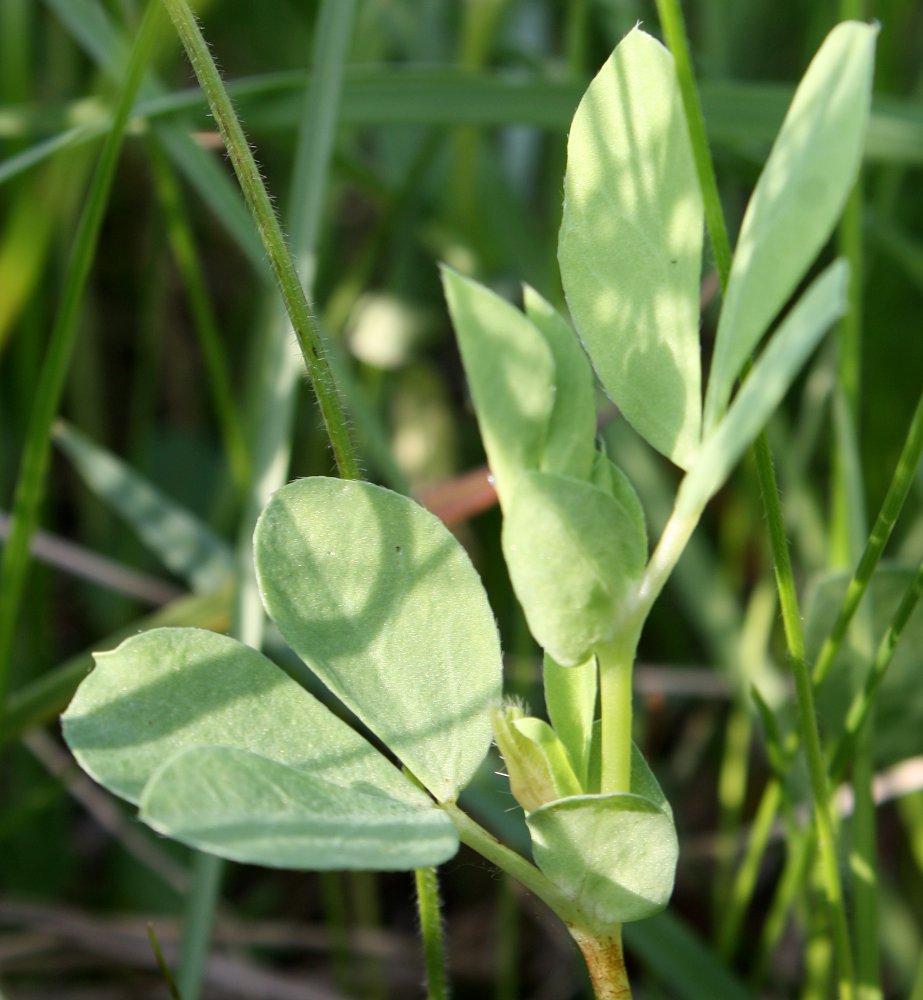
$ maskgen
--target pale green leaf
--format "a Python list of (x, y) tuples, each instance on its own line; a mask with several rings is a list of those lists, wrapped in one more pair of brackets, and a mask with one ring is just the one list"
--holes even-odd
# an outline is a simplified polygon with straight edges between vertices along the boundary
[(534, 637), (559, 664), (572, 667), (585, 661), (597, 645), (613, 638), (625, 594), (642, 573), (646, 547), (634, 521), (622, 505), (607, 493), (586, 482), (544, 472), (526, 472), (519, 477), (504, 519), (502, 545), (511, 580)]
[(374, 788), (410, 804), (424, 805), (429, 799), (375, 749), (262, 654), (230, 638), (204, 630), (188, 628), (160, 628), (130, 638), (113, 651), (95, 654), (96, 667), (80, 686), (62, 720), (64, 736), (81, 766), (97, 781), (127, 800), (138, 803), (147, 780), (169, 758), (187, 748), (217, 745), (242, 749), (347, 787)]
[(582, 788), (587, 788), (589, 764), (597, 697), (597, 668), (595, 656), (576, 666), (562, 667), (550, 655), (545, 654), (543, 668), (543, 684), (546, 707), (552, 725), (569, 753), (578, 780)]
[(527, 816), (536, 863), (557, 886), (577, 904), (597, 933), (610, 933), (615, 924), (642, 919), (664, 908), (672, 894), (678, 851), (676, 834), (671, 817), (650, 800), (635, 794), (618, 794), (577, 796), (547, 805)]
[(520, 470), (540, 468), (554, 400), (554, 359), (547, 343), (524, 314), (482, 285), (443, 265), (442, 275), (445, 294), (456, 333), (489, 465), (493, 474), (501, 505), (505, 506)]
[(546, 761), (554, 782), (556, 793), (555, 798), (561, 798), (579, 794), (583, 789), (574, 771), (568, 752), (554, 729), (542, 719), (527, 716), (513, 721), (512, 726), (535, 746), (540, 750)]
[(689, 515), (697, 515), (707, 501), (720, 487), (742, 454), (766, 423), (811, 352), (832, 323), (846, 311), (849, 266), (841, 259), (831, 265), (816, 279), (783, 320), (721, 421), (705, 439), (696, 462), (681, 485), (677, 500), (677, 509)]
[(593, 484), (606, 492), (621, 504), (634, 523), (639, 537), (643, 539), (646, 554), (647, 540), (646, 521), (643, 507), (633, 485), (626, 474), (602, 452), (596, 452), (591, 474), (591, 480)]
[(706, 400), (706, 431), (715, 425), (724, 411), (735, 381), (743, 365), (832, 232), (859, 169), (870, 103), (876, 26), (847, 21), (832, 30), (805, 72), (748, 206), (740, 231), (719, 323)]
[(699, 443), (701, 400), (699, 337), (699, 287), (703, 233), (703, 207), (672, 57), (658, 41), (636, 28), (625, 37), (591, 84), (578, 107), (569, 135), (564, 209), (558, 248), (562, 279), (572, 318), (605, 390), (644, 439), (683, 468), (688, 465)]
[(363, 721), (440, 801), (452, 799), (471, 777), (490, 747), (490, 714), (500, 699), (501, 663), (497, 630), (480, 579), (458, 542), (437, 518), (406, 497), (364, 482), (309, 477), (277, 490), (260, 518), (255, 535), (255, 561), (264, 604), (286, 640), (337, 696)]
[(334, 869), (404, 870), (441, 863), (456, 854), (459, 840), (450, 818), (430, 804), (412, 805), (361, 785), (345, 789), (323, 778), (243, 750), (223, 747), (197, 747), (171, 757), (143, 789), (140, 818), (156, 830), (193, 847), (239, 862), (291, 869), (327, 870)]
[(543, 471), (555, 472), (581, 479), (588, 477), (593, 463), (596, 432), (596, 408), (594, 378), (590, 364), (572, 329), (553, 307), (532, 288), (524, 286), (524, 305), (526, 314), (548, 344), (554, 360), (553, 405), (541, 465)]
[(142, 541), (170, 571), (188, 582), (193, 591), (204, 592), (215, 589), (232, 575), (233, 561), (229, 546), (211, 531), (206, 524), (171, 498), (165, 495), (125, 463), (64, 422), (59, 420), (54, 429), (55, 442), (62, 448), (89, 489), (126, 521)]
[(505, 764), (513, 796), (526, 812), (530, 812), (547, 803), (582, 791), (572, 767), (566, 750), (555, 732), (542, 720), (526, 717), (518, 706), (512, 705), (495, 711), (493, 719), (494, 737)]

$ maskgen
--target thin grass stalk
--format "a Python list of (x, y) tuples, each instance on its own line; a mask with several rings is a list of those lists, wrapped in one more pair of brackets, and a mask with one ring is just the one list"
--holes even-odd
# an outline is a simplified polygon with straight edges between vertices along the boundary
[(350, 436), (348, 423), (331, 369), (326, 359), (318, 326), (253, 155), (222, 80), (193, 14), (186, 0), (163, 0), (207, 98), (275, 276), (312, 383), (339, 472), (343, 478), (356, 479), (360, 477), (358, 461)]
[(848, 586), (842, 605), (832, 628), (825, 640), (815, 661), (812, 678), (816, 687), (822, 684), (827, 677), (849, 627), (870, 582), (913, 484), (917, 469), (923, 456), (923, 393), (921, 393), (891, 481), (867, 543)]
[(715, 862), (712, 883), (712, 913), (715, 928), (720, 926), (722, 915), (727, 905), (728, 891), (733, 881), (739, 835), (747, 786), (748, 760), (753, 727), (750, 711), (742, 698), (736, 697), (726, 724), (718, 778), (717, 798), (719, 811), (715, 849)]
[(239, 493), (243, 493), (250, 479), (250, 457), (217, 321), (215, 317), (194, 235), (185, 210), (179, 186), (159, 140), (152, 134), (148, 144), (152, 172), (173, 257), (184, 288), (191, 318), (205, 365), (206, 378), (232, 479)]
[[(923, 395), (921, 395), (890, 484), (865, 549), (851, 580), (836, 620), (816, 659), (813, 680), (815, 688), (823, 681), (833, 663), (855, 613), (866, 591), (912, 485), (923, 451)], [(782, 801), (782, 790), (777, 777), (768, 782), (763, 793), (744, 859), (739, 869), (719, 936), (719, 947), (723, 955), (729, 956), (736, 948), (744, 915), (755, 888), (761, 860), (769, 841), (769, 835)], [(854, 740), (869, 712), (902, 629), (919, 599), (916, 586), (923, 587), (923, 581), (919, 577), (905, 594), (879, 649), (864, 690), (848, 711), (843, 736), (829, 754), (831, 781), (839, 780), (852, 757)], [(786, 759), (790, 760), (797, 748), (797, 733), (785, 745)]]
[(222, 858), (201, 852), (193, 852), (192, 878), (183, 915), (183, 924), (177, 984), (183, 1000), (197, 1000), (201, 996), (204, 972), (208, 957), (211, 933), (215, 909), (218, 903), (221, 884), (226, 862)]
[(344, 889), (345, 873), (333, 871), (318, 872), (318, 880), (323, 923), (328, 936), (332, 979), (338, 991), (345, 996), (353, 995), (354, 979), (352, 972), (351, 953), (349, 938), (349, 920)]
[(415, 870), (415, 882), (419, 923), (424, 952), (424, 961), (427, 990), (427, 1000), (448, 1000), (449, 990), (445, 962), (445, 951), (437, 870), (433, 866)]
[(831, 776), (834, 781), (841, 778), (854, 754), (854, 747), (874, 705), (875, 696), (882, 683), (904, 628), (923, 596), (923, 562), (921, 562), (914, 578), (903, 594), (886, 632), (879, 644), (873, 664), (862, 691), (857, 694), (850, 706), (841, 735), (831, 754)]
[[(848, 713), (843, 733), (830, 755), (831, 759), (829, 774), (831, 783), (836, 785), (840, 781), (853, 756), (853, 748), (873, 706), (875, 694), (883, 679), (903, 630), (923, 595), (923, 563), (921, 563), (913, 580), (904, 593), (889, 626), (878, 647), (873, 668), (867, 678), (864, 690), (856, 696)], [(753, 981), (758, 984), (764, 975), (773, 950), (781, 937), (787, 916), (795, 902), (799, 886), (803, 885), (809, 866), (814, 844), (812, 830), (805, 830), (800, 838), (796, 838), (788, 856), (785, 869), (777, 887), (764, 924)], [(775, 782), (770, 788), (779, 788)]]
[(50, 337), (30, 416), (12, 510), (13, 521), (0, 566), (0, 590), (4, 594), (0, 606), (0, 732), (6, 702), (13, 640), (26, 580), (30, 542), (38, 521), (39, 511), (44, 498), (51, 446), (51, 428), (58, 407), (77, 338), (79, 310), (97, 248), (100, 230), (132, 106), (156, 43), (159, 23), (158, 4), (152, 1), (147, 8), (132, 50), (124, 83), (115, 109), (112, 127), (104, 142), (75, 237), (61, 302)]
[[(853, 999), (853, 960), (838, 863), (827, 776), (814, 707), (813, 690), (805, 654), (803, 631), (777, 484), (767, 437), (763, 431), (755, 442), (756, 463), (768, 528), (775, 575), (798, 704), (799, 727), (807, 761), (821, 850), (821, 856), (839, 971), (840, 994), (845, 1000)], [(720, 205), (708, 141), (700, 108), (687, 37), (678, 0), (658, 0), (657, 7), (668, 43), (677, 65), (677, 76), (686, 114), (695, 161), (706, 207), (706, 221), (710, 233), (722, 290), (726, 289), (730, 271), (730, 255), (723, 253), (729, 245), (726, 227)]]
[(681, 8), (678, 0), (657, 0), (657, 9), (665, 39), (674, 59), (679, 87), (692, 143), (693, 155), (702, 192), (706, 223), (722, 293), (726, 290), (731, 264), (731, 251), (713, 163), (708, 143), (703, 115)]

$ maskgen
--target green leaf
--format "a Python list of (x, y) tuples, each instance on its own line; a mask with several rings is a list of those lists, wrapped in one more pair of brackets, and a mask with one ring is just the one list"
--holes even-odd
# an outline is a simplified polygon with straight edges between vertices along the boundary
[(526, 314), (548, 344), (554, 360), (553, 406), (541, 463), (542, 471), (555, 472), (581, 479), (588, 478), (593, 462), (596, 431), (596, 408), (594, 378), (590, 364), (570, 326), (539, 293), (528, 286), (524, 286), (524, 304)]
[(193, 514), (160, 491), (134, 470), (61, 420), (54, 427), (54, 437), (90, 490), (124, 519), (144, 543), (170, 571), (188, 582), (192, 589), (201, 593), (216, 589), (232, 575), (233, 561), (229, 546)]
[(226, 636), (194, 628), (160, 628), (132, 637), (110, 652), (95, 654), (96, 667), (82, 683), (62, 719), (64, 736), (79, 763), (92, 777), (117, 795), (137, 804), (147, 781), (173, 755), (189, 748), (218, 745), (242, 749), (345, 787), (374, 788), (411, 805), (426, 805), (428, 797), (366, 741), (263, 655)]
[(575, 774), (567, 751), (556, 732), (543, 720), (532, 717), (524, 717), (521, 709), (515, 706), (508, 706), (495, 712), (493, 720), (495, 739), (508, 771), (512, 795), (527, 813), (549, 802), (581, 793), (582, 789)]
[(723, 413), (741, 367), (797, 285), (831, 233), (858, 172), (870, 104), (876, 26), (847, 21), (831, 31), (805, 73), (749, 203), (737, 243), (717, 333), (705, 407), (705, 431), (714, 426)]
[(606, 795), (588, 795), (572, 797), (542, 807), (527, 817), (536, 863), (549, 878), (578, 905), (590, 922), (590, 929), (600, 933), (611, 932), (613, 925), (644, 918), (664, 908), (672, 894), (678, 851), (676, 834), (671, 817), (653, 802), (639, 795), (617, 793)]
[(313, 774), (243, 750), (217, 746), (191, 748), (170, 758), (145, 787), (141, 801), (141, 819), (158, 831), (191, 846), (236, 861), (282, 868), (319, 870), (342, 869), (404, 870), (438, 864), (457, 853), (458, 837), (449, 816), (429, 804), (412, 805), (359, 785), (347, 789)]
[(519, 473), (525, 469), (538, 469), (541, 465), (554, 399), (554, 360), (549, 346), (527, 317), (510, 304), (483, 286), (443, 265), (442, 275), (445, 294), (456, 333), (489, 464), (494, 477), (501, 505), (505, 506)]
[(596, 452), (591, 473), (592, 484), (606, 492), (622, 505), (634, 523), (638, 534), (644, 543), (646, 556), (647, 548), (647, 537), (645, 513), (636, 491), (628, 476), (602, 452)]
[(564, 209), (558, 251), (563, 285), (573, 320), (605, 390), (639, 433), (652, 445), (682, 467), (687, 467), (699, 445), (701, 388), (699, 345), (699, 288), (703, 234), (703, 207), (672, 57), (660, 43), (637, 28), (626, 36), (591, 84), (578, 107), (569, 135)]
[(259, 520), (254, 538), (257, 574), (265, 606), (288, 643), (318, 675), (440, 801), (452, 800), (474, 773), (488, 749), (491, 737), (490, 715), (500, 699), (501, 661), (497, 630), (480, 579), (460, 545), (438, 519), (408, 498), (368, 483), (309, 477), (277, 490)]
[(635, 522), (620, 503), (595, 486), (567, 477), (541, 472), (526, 472), (520, 476), (504, 519), (502, 545), (512, 582), (534, 637), (558, 663), (571, 667), (586, 661), (596, 646), (613, 638), (624, 597), (643, 569), (646, 547)]
[(694, 465), (683, 481), (677, 499), (677, 510), (696, 516), (710, 497), (718, 490), (741, 455), (768, 420), (807, 358), (831, 324), (846, 311), (849, 270), (844, 260), (837, 260), (816, 279), (784, 319), (755, 365), (724, 417), (706, 438)]
[(543, 683), (546, 706), (551, 723), (568, 752), (581, 788), (587, 788), (589, 762), (597, 697), (597, 668), (595, 656), (576, 666), (562, 667), (550, 655), (545, 654), (543, 668)]

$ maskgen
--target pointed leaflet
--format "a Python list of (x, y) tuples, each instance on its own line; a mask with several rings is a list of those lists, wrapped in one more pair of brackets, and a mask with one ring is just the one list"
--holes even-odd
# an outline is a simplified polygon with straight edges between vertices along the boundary
[(284, 868), (318, 870), (343, 869), (404, 870), (443, 862), (456, 853), (459, 839), (448, 815), (430, 805), (413, 806), (390, 797), (369, 786), (346, 789), (315, 775), (243, 750), (224, 747), (197, 747), (171, 757), (145, 787), (141, 801), (141, 818), (156, 830), (196, 848), (240, 862)]
[(707, 431), (720, 419), (742, 366), (831, 233), (859, 168), (870, 101), (876, 26), (847, 21), (831, 31), (803, 77), (752, 196), (741, 227), (719, 323), (706, 398), (705, 423)]
[(505, 506), (517, 476), (524, 469), (536, 469), (540, 467), (554, 399), (554, 360), (549, 346), (525, 315), (490, 290), (444, 266), (442, 272), (445, 293), (459, 345), (486, 453), (501, 504)]
[(511, 580), (534, 637), (559, 664), (572, 667), (585, 661), (598, 644), (612, 639), (626, 593), (642, 573), (645, 557), (645, 543), (632, 516), (614, 497), (586, 482), (545, 472), (524, 472), (519, 478), (503, 521), (502, 545)]
[(672, 892), (678, 855), (678, 842), (671, 817), (650, 799), (637, 794), (618, 793), (607, 795), (583, 795), (560, 800), (542, 807), (527, 817), (536, 863), (549, 878), (576, 903), (591, 922), (591, 929), (601, 934), (611, 933), (613, 925), (645, 918), (665, 907)]
[(129, 638), (114, 651), (95, 654), (96, 667), (80, 686), (62, 720), (64, 735), (81, 767), (112, 792), (132, 802), (139, 802), (145, 784), (163, 763), (177, 753), (190, 748), (214, 745), (239, 748), (345, 787), (374, 788), (412, 805), (428, 805), (429, 799), (376, 750), (262, 654), (226, 636), (194, 628), (160, 628)]
[(635, 428), (650, 444), (685, 468), (698, 446), (700, 427), (699, 286), (703, 232), (703, 209), (672, 57), (660, 43), (637, 28), (627, 35), (590, 85), (577, 110), (569, 136), (564, 209), (558, 249), (563, 284), (573, 320), (604, 388)]
[(440, 801), (452, 800), (472, 776), (490, 744), (490, 714), (500, 698), (501, 659), (497, 631), (480, 579), (460, 545), (437, 518), (406, 497), (364, 482), (309, 477), (277, 490), (259, 519), (255, 535), (255, 561), (264, 604), (289, 645)]
[(848, 265), (842, 260), (837, 260), (826, 269), (804, 293), (779, 326), (721, 421), (706, 437), (693, 467), (681, 483), (675, 509), (696, 517), (708, 499), (718, 490), (737, 461), (768, 420), (807, 358), (831, 324), (845, 312), (847, 303)]
[(582, 479), (588, 477), (593, 463), (596, 432), (596, 408), (594, 378), (589, 362), (570, 326), (539, 293), (528, 286), (524, 286), (524, 303), (526, 314), (545, 340), (552, 353), (554, 364), (553, 403), (541, 464), (542, 471), (556, 472)]
[(625, 473), (602, 452), (596, 452), (591, 473), (591, 483), (603, 490), (619, 502), (635, 523), (638, 536), (642, 539), (646, 555), (647, 547), (647, 534), (644, 510), (634, 486)]

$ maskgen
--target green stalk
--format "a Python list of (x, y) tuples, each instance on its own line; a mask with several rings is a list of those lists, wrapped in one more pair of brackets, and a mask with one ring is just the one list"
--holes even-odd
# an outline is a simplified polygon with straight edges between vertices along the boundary
[(183, 929), (177, 983), (183, 1000), (196, 1000), (201, 994), (202, 981), (209, 950), (211, 928), (219, 895), (225, 863), (221, 857), (195, 851), (193, 858), (192, 879), (183, 914)]
[(527, 889), (544, 902), (570, 929), (582, 927), (584, 919), (572, 901), (534, 865), (497, 839), (452, 802), (441, 806), (451, 818), (457, 829), (461, 842), (470, 847), (499, 868), (515, 878)]
[(905, 501), (912, 487), (917, 469), (923, 456), (923, 393), (918, 400), (903, 448), (883, 502), (865, 548), (848, 586), (844, 600), (832, 629), (823, 644), (814, 665), (813, 682), (817, 687), (826, 679), (854, 615), (869, 585)]
[[(842, 999), (850, 1000), (854, 997), (852, 953), (838, 866), (827, 776), (814, 707), (813, 690), (806, 660), (800, 612), (785, 532), (778, 489), (767, 438), (764, 431), (756, 440), (755, 454), (785, 632), (797, 696), (799, 724), (807, 761), (821, 852), (821, 859), (839, 972), (839, 986)], [(726, 289), (730, 271), (729, 243), (695, 82), (687, 37), (678, 0), (657, 0), (657, 6), (667, 41), (677, 66), (677, 74), (706, 212), (706, 220), (711, 238), (722, 291)]]
[(726, 288), (731, 265), (731, 251), (713, 163), (708, 144), (703, 116), (681, 9), (678, 0), (657, 0), (657, 9), (666, 42), (673, 56), (682, 100), (692, 143), (693, 155), (702, 192), (706, 223), (722, 293)]
[(630, 792), (632, 719), (632, 669), (637, 637), (636, 630), (632, 634), (595, 650), (599, 666), (599, 688), (601, 712), (601, 793)]
[(462, 842), (513, 877), (550, 907), (565, 924), (584, 956), (597, 1000), (630, 1000), (631, 994), (624, 963), (621, 941), (621, 925), (614, 927), (609, 936), (602, 938), (586, 928), (586, 917), (575, 907), (574, 903), (537, 868), (517, 853), (496, 839), (454, 804), (448, 803), (442, 806), (455, 824)]
[(187, 0), (163, 0), (210, 106), (275, 276), (307, 368), (340, 474), (343, 478), (356, 479), (360, 477), (359, 465), (350, 436), (348, 424), (333, 375), (325, 356), (320, 332), (248, 142), (233, 108), (231, 101)]
[(434, 866), (415, 870), (415, 881), (420, 928), (424, 951), (424, 960), (428, 1000), (448, 1000), (449, 992), (445, 963), (442, 920), (437, 871)]
[(185, 290), (189, 311), (202, 353), (215, 414), (220, 428), (227, 460), (235, 486), (241, 494), (250, 480), (250, 458), (235, 396), (226, 355), (223, 350), (221, 336), (208, 293), (207, 284), (192, 230), (185, 211), (179, 186), (160, 142), (152, 135), (149, 142), (150, 159), (155, 186), (163, 212), (165, 225), (173, 256)]
[(921, 563), (913, 580), (904, 593), (887, 631), (881, 640), (873, 664), (862, 691), (857, 693), (848, 711), (842, 733), (831, 755), (832, 761), (830, 771), (833, 780), (839, 780), (853, 757), (855, 745), (874, 705), (874, 698), (884, 678), (902, 631), (923, 595), (923, 563)]
[(13, 504), (11, 531), (4, 547), (0, 576), (0, 592), (4, 593), (0, 606), (0, 728), (2, 732), (14, 634), (26, 581), (30, 541), (38, 521), (40, 507), (44, 498), (51, 443), (51, 430), (76, 342), (80, 306), (96, 251), (101, 226), (132, 106), (156, 42), (158, 25), (158, 4), (150, 2), (133, 47), (124, 84), (115, 109), (112, 126), (103, 145), (74, 241), (62, 299), (51, 334), (39, 382), (35, 392)]

